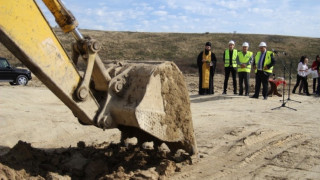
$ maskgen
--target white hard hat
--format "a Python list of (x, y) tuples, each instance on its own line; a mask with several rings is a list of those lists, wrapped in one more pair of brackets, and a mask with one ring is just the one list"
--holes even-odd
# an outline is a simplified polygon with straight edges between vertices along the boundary
[(267, 47), (267, 44), (265, 42), (261, 42), (259, 45), (259, 47)]
[(230, 40), (228, 44), (232, 44), (235, 45), (235, 42), (232, 40)]
[(241, 45), (244, 46), (249, 47), (249, 43), (247, 42), (245, 42)]

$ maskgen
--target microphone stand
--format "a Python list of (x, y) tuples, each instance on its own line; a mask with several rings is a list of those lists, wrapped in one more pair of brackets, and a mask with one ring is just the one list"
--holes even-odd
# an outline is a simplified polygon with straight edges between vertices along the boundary
[(292, 61), (290, 61), (290, 65), (289, 78), (289, 83), (288, 96), (287, 101), (291, 101), (299, 103), (300, 103), (302, 102), (290, 99), (290, 95), (291, 89), (290, 90), (291, 84), (292, 75), (291, 77), (292, 63)]
[[(287, 106), (286, 105), (286, 104), (288, 101), (289, 100), (285, 101), (284, 99), (285, 95), (285, 87), (283, 83), (282, 93), (284, 94), (282, 94), (283, 100), (279, 100), (281, 101), (280, 102), (282, 101), (282, 105), (278, 107), (272, 109), (270, 110), (280, 109), (281, 107), (285, 107), (292, 110), (296, 111), (298, 110)], [(285, 75), (288, 70), (287, 69), (285, 64), (283, 60), (281, 60), (283, 68), (283, 77), (285, 81)], [(290, 74), (289, 81), (291, 81), (291, 72)], [(278, 52), (276, 52), (275, 53), (278, 57)], [(286, 55), (285, 51), (283, 54)], [(290, 90), (290, 85), (289, 87), (289, 92)]]

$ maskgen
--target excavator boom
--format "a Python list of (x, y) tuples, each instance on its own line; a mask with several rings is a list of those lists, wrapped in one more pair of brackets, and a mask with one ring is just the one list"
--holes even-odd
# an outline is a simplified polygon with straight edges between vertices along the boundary
[[(161, 141), (168, 142), (174, 148), (182, 148), (191, 153), (197, 152), (193, 129), (188, 93), (182, 73), (174, 63), (169, 62), (150, 64), (123, 64), (119, 63), (106, 68), (98, 54), (101, 47), (98, 41), (91, 38), (84, 38), (77, 28), (78, 23), (70, 11), (66, 9), (60, 0), (43, 0), (46, 5), (55, 17), (58, 24), (65, 33), (71, 33), (76, 41), (72, 46), (72, 58), (69, 57), (35, 1), (27, 0), (0, 0), (0, 42), (5, 46), (45, 84), (73, 113), (78, 118), (80, 123), (87, 125), (94, 125), (103, 129), (118, 128), (127, 134), (134, 129), (147, 134)], [(79, 57), (85, 61), (87, 66), (83, 76), (79, 74), (76, 65)]]
[(68, 106), (77, 117), (81, 117), (81, 122), (88, 124), (95, 124), (92, 122), (99, 108), (99, 106), (94, 97), (90, 95), (86, 101), (80, 103), (74, 102), (73, 93), (79, 84), (81, 77), (73, 64), (69, 59), (69, 58), (58, 39), (52, 30), (35, 2), (26, 0), (11, 1), (1, 0), (0, 23), (0, 38), (2, 43), (44, 83), (54, 94)]

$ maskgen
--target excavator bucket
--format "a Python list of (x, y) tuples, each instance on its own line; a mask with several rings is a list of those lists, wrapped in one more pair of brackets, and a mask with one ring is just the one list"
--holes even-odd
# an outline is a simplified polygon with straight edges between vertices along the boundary
[[(153, 64), (127, 64), (122, 67), (120, 72), (115, 75), (110, 82), (107, 101), (106, 111), (106, 122), (100, 122), (104, 124), (112, 122), (113, 126), (133, 127), (140, 129), (158, 139), (172, 144), (171, 148), (181, 148), (187, 150), (190, 154), (196, 152), (196, 147), (190, 107), (190, 102), (187, 89), (183, 75), (176, 65), (172, 62), (164, 62)], [(122, 131), (128, 131), (127, 128)]]

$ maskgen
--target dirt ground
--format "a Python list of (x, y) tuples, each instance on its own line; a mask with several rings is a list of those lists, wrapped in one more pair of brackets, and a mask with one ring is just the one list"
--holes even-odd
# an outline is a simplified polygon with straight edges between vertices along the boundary
[[(69, 109), (45, 87), (35, 79), (27, 86), (10, 86), (5, 83), (0, 83), (0, 179), (128, 179), (171, 179), (175, 180), (186, 179), (320, 179), (320, 119), (319, 115), (320, 101), (319, 97), (294, 94), (289, 98), (296, 101), (289, 101), (282, 107), (281, 97), (274, 96), (267, 99), (269, 100), (256, 99), (230, 94), (222, 95), (223, 75), (215, 75), (215, 95), (197, 96), (198, 75), (187, 75), (186, 80), (189, 90), (193, 122), (199, 154), (195, 157), (190, 158), (182, 152), (168, 155), (132, 145), (124, 145), (120, 143), (120, 132), (116, 129), (104, 131), (95, 127), (80, 125)], [(228, 92), (232, 92), (231, 88)]]

